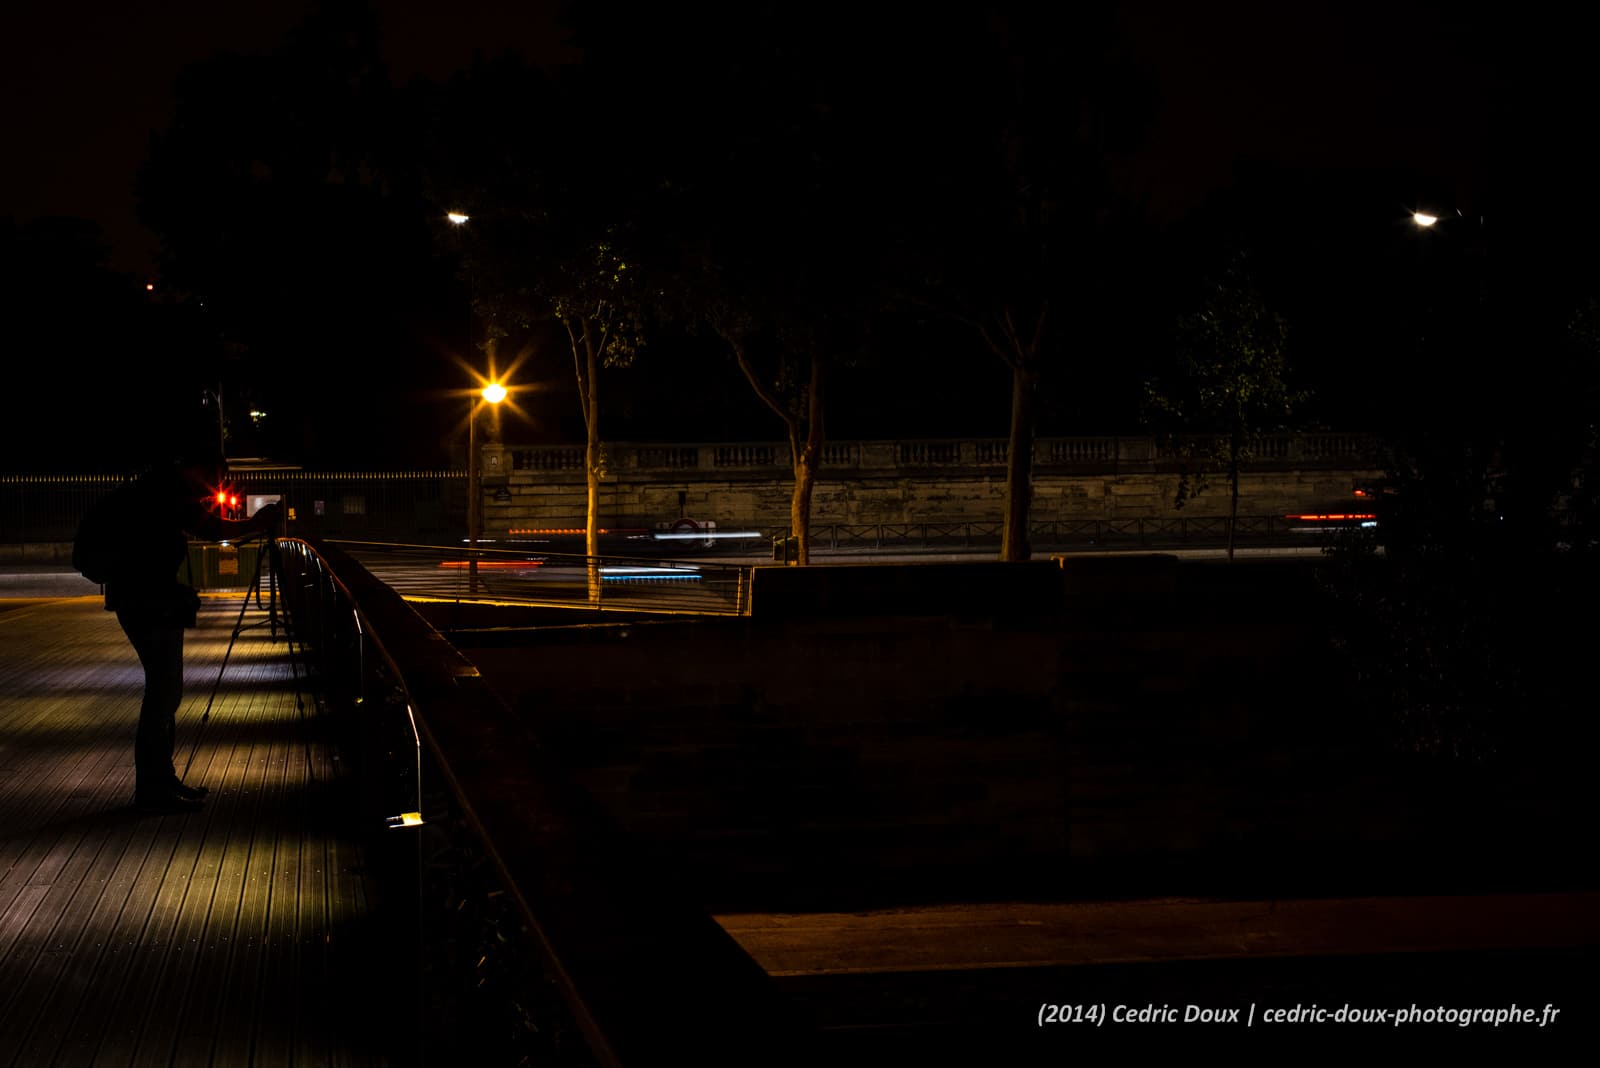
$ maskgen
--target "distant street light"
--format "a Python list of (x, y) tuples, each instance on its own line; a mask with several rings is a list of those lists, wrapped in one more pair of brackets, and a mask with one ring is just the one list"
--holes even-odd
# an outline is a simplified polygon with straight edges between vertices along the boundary
[(481, 478), (476, 441), (476, 423), (481, 405), (479, 399), (490, 405), (497, 405), (507, 397), (507, 389), (498, 381), (491, 381), (469, 399), (468, 479), (469, 499), (468, 504), (469, 592), (475, 594), (477, 589), (477, 547), (482, 531), (482, 495)]
[(460, 226), (469, 221), (470, 217), (464, 213), (454, 212), (449, 212), (446, 216), (447, 220), (456, 226)]
[(1425, 228), (1433, 226), (1438, 221), (1438, 217), (1421, 212), (1415, 212), (1412, 217), (1414, 222), (1417, 226)]

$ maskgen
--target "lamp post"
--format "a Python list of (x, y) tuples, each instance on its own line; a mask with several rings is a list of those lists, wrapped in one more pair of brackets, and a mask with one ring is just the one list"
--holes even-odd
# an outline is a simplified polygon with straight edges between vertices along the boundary
[(218, 441), (218, 456), (226, 456), (226, 445), (225, 424), (224, 420), (221, 382), (219, 381), (216, 390), (202, 388), (203, 398), (213, 403), (217, 417)]
[[(474, 345), (473, 316), (473, 302), (474, 298), (470, 263), (462, 256), (462, 262), (466, 270), (468, 293), (465, 334), (467, 350), (470, 352)], [(470, 220), (470, 216), (460, 211), (451, 211), (446, 213), (446, 219), (458, 235), (462, 229)], [(458, 255), (461, 251), (459, 235), (456, 242)]]
[(502, 384), (493, 381), (473, 394), (469, 401), (468, 436), (468, 492), (469, 591), (476, 594), (478, 566), (477, 546), (482, 533), (482, 496), (481, 477), (476, 440), (476, 424), (481, 402), (495, 406), (505, 399), (507, 392)]

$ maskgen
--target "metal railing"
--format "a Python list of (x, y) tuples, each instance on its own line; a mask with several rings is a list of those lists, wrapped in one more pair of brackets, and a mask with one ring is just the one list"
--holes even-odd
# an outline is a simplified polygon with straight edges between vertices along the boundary
[(122, 476), (0, 476), (0, 542), (42, 541), (72, 541), (83, 516), (96, 501), (126, 481)]
[(416, 1027), (422, 1062), (578, 1065), (809, 1064), (810, 1030), (786, 1008), (768, 976), (701, 907), (681, 895), (668, 873), (655, 870), (606, 812), (555, 768), (521, 716), (486, 685), (475, 668), (387, 584), (334, 545), (281, 538), (275, 573), (293, 642), (340, 749), (339, 765), (358, 780), (358, 824), (368, 829), (365, 860), (379, 878), (412, 887), (417, 1005), (395, 1007), (396, 1026)]
[[(780, 474), (790, 467), (790, 449), (782, 442), (652, 444), (608, 441), (603, 447), (610, 476), (624, 478), (635, 472), (728, 474), (741, 471), (759, 475)], [(1003, 438), (838, 441), (824, 443), (823, 470), (884, 471), (996, 467), (1006, 464), (1009, 443)], [(1152, 436), (1041, 437), (1034, 441), (1034, 465), (1041, 470), (1057, 469), (1080, 473), (1138, 471), (1171, 464), (1212, 440), (1196, 436), (1161, 441)], [(1342, 433), (1287, 433), (1259, 435), (1251, 440), (1252, 468), (1373, 464), (1378, 444), (1372, 434)], [(509, 470), (555, 475), (582, 475), (584, 450), (567, 445), (511, 446)]]
[[(452, 535), (464, 529), (467, 488), (465, 472), (439, 471), (378, 471), (316, 472), (293, 470), (241, 470), (230, 475), (230, 482), (242, 498), (261, 493), (281, 497), (287, 513), (292, 514), (289, 529), (294, 536), (417, 539)], [(128, 480), (119, 476), (7, 476), (0, 476), (0, 543), (71, 542), (83, 515), (95, 501)]]
[(460, 602), (473, 601), (636, 613), (736, 616), (748, 613), (749, 567), (740, 565), (652, 558), (584, 555), (446, 546), (331, 541), (375, 576), (407, 598)]

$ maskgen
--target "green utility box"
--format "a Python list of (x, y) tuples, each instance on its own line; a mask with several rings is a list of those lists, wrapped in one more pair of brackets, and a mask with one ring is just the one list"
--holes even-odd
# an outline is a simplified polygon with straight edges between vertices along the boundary
[(178, 579), (202, 590), (247, 589), (255, 578), (261, 545), (253, 541), (242, 545), (190, 542), (187, 562), (179, 567)]

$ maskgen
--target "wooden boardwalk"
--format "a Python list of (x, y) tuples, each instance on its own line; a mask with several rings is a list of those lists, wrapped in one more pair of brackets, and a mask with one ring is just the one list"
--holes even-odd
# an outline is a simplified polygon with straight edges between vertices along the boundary
[(233, 651), (208, 726), (197, 729), (240, 609), (235, 596), (207, 598), (197, 629), (187, 632), (185, 701), (178, 715), (178, 769), (195, 753), (187, 781), (212, 791), (202, 812), (180, 815), (142, 815), (133, 808), (132, 747), (143, 678), (132, 649), (97, 597), (0, 604), (0, 1066), (395, 1064), (409, 1060), (394, 1015), (405, 1017), (406, 977), (396, 973), (372, 887), (365, 876), (333, 782), (330, 756), (297, 708), (294, 673), (285, 640), (250, 624), (265, 617), (252, 609)]

